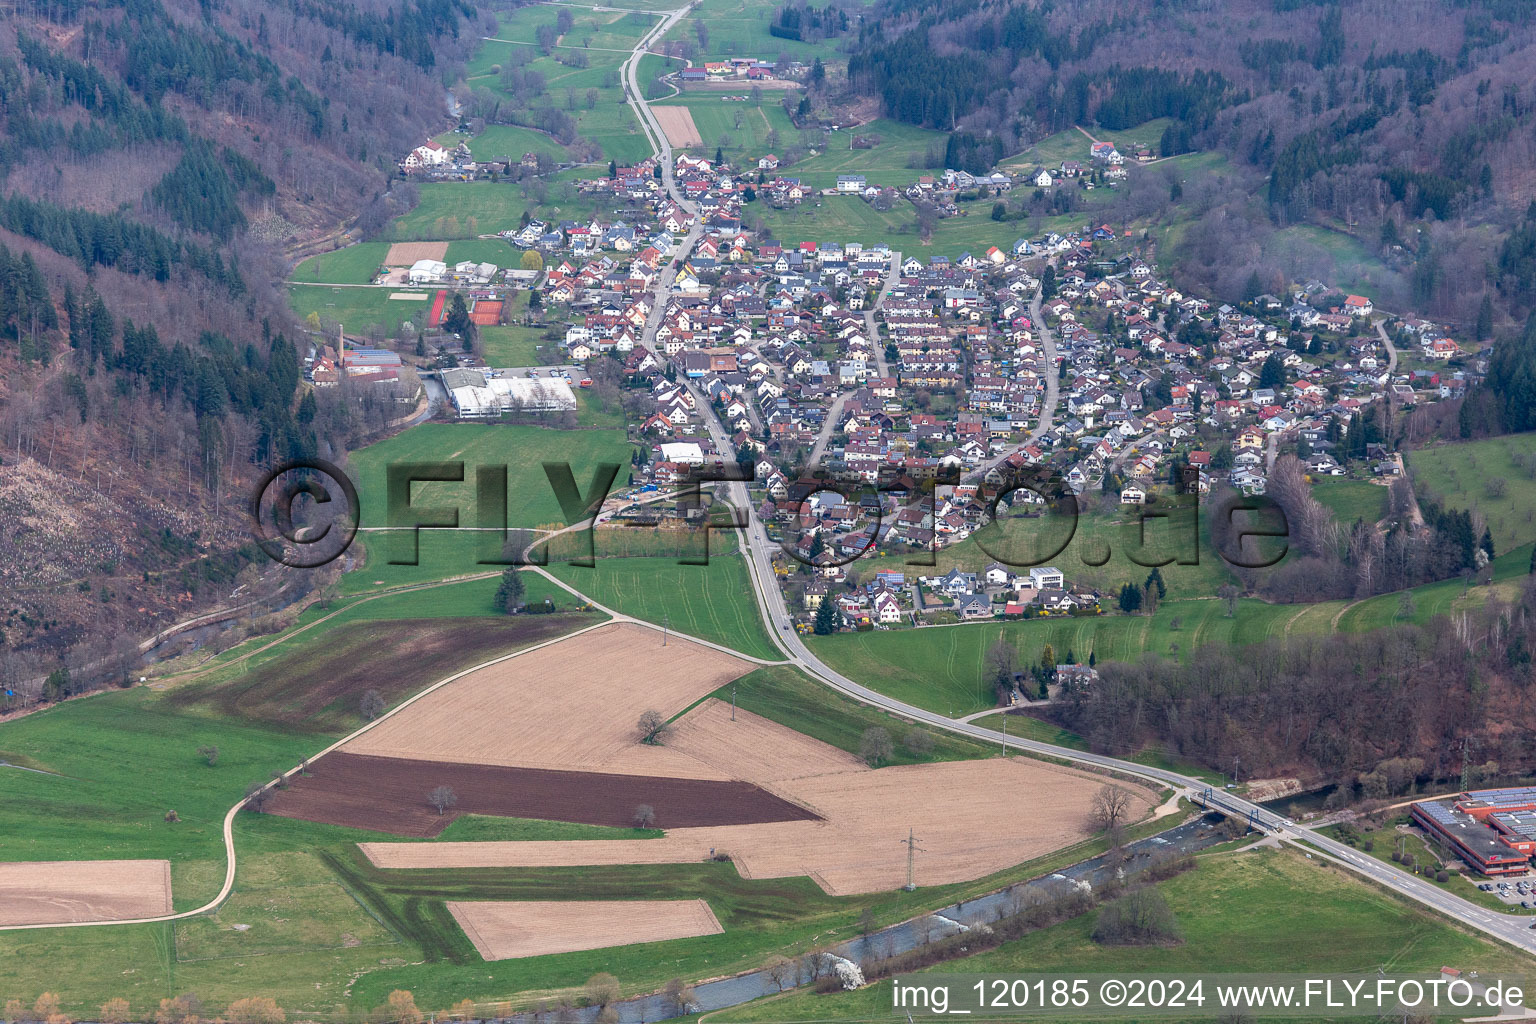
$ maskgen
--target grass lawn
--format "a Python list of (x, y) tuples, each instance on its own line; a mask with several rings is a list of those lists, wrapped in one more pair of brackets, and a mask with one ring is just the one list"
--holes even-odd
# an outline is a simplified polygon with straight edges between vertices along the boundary
[[(545, 343), (540, 340), (542, 329), (508, 325), (510, 326), (482, 326), (478, 328), (485, 358), (488, 364), (497, 368), (539, 366), (544, 363), (539, 357), (538, 348)], [(520, 294), (519, 301), (527, 301)]]
[(361, 242), (330, 252), (310, 257), (299, 264), (292, 273), (290, 280), (294, 282), (315, 283), (345, 283), (368, 284), (385, 260), (389, 247), (388, 242)]
[(873, 727), (885, 728), (895, 742), (895, 754), (887, 764), (907, 764), (988, 757), (1000, 753), (1000, 749), (945, 732), (924, 729), (933, 738), (932, 752), (920, 755), (910, 750), (904, 741), (914, 728), (911, 722), (844, 697), (822, 684), (816, 683), (793, 666), (768, 666), (759, 669), (718, 690), (713, 696), (730, 701), (734, 690), (737, 706), (851, 753), (858, 754), (864, 730)]
[(783, 657), (766, 636), (741, 555), (727, 553), (730, 540), (714, 537), (708, 566), (680, 564), (673, 558), (598, 558), (595, 568), (555, 565), (550, 570), (558, 577), (604, 606), (648, 621), (667, 624), (682, 633), (719, 643), (759, 658), (777, 660)]
[(1491, 531), (1498, 554), (1536, 540), (1536, 432), (1465, 442), (1450, 443), (1411, 452), (1408, 456), (1408, 467), (1417, 488), (1449, 507), (1471, 510), (1483, 516)]
[[(980, 256), (993, 244), (1006, 250), (1020, 237), (1035, 237), (1049, 230), (1066, 231), (1080, 230), (1094, 218), (1092, 201), (1081, 211), (1059, 217), (997, 222), (990, 219), (991, 200), (964, 204), (965, 215), (938, 220), (930, 243), (924, 246), (917, 235), (915, 210), (909, 202), (900, 201), (890, 212), (881, 213), (862, 200), (844, 196), (807, 198), (799, 207), (775, 211), (765, 204), (748, 207), (749, 211), (760, 213), (777, 240), (790, 245), (804, 241), (859, 241), (868, 244), (884, 242), (906, 253), (926, 260), (941, 255), (954, 258), (967, 251)], [(1103, 201), (1109, 201), (1107, 189)]]
[(1317, 265), (1321, 262), (1332, 264), (1320, 278), (1349, 293), (1371, 295), (1402, 292), (1403, 276), (1386, 267), (1367, 244), (1350, 234), (1318, 225), (1293, 225), (1276, 232), (1267, 244), (1272, 248), (1281, 265)]
[(445, 261), (450, 267), (464, 261), (489, 262), (501, 268), (518, 265), (522, 253), (501, 238), (481, 238), (452, 241), (448, 245)]
[[(699, 60), (721, 60), (733, 57), (756, 57), (773, 61), (781, 54), (808, 64), (819, 56), (825, 61), (843, 60), (837, 49), (838, 44), (856, 38), (856, 31), (848, 36), (811, 43), (771, 36), (768, 30), (776, 9), (781, 6), (773, 0), (712, 0), (681, 21), (666, 36), (667, 41), (687, 41), (699, 48)], [(708, 45), (701, 44), (696, 33), (695, 21), (702, 21), (707, 31)], [(856, 12), (850, 12), (850, 20), (856, 20)]]
[[(229, 807), (242, 797), (248, 782), (268, 779), (273, 769), (287, 769), (325, 744), (314, 736), (276, 731), (261, 726), (170, 707), (145, 687), (72, 701), (0, 726), (0, 745), (55, 775), (7, 771), (0, 809), (0, 858), (7, 861), (73, 859), (165, 858), (175, 867), (194, 860), (223, 859), (221, 823)], [(177, 910), (192, 909), (213, 896), (222, 881), (222, 876), (203, 885), (173, 883)], [(217, 762), (209, 767), (196, 748), (217, 746)], [(181, 820), (173, 825), (163, 818), (173, 808)]]
[[(627, 466), (630, 447), (620, 429), (557, 430), (524, 426), (425, 423), (352, 455), (364, 528), (387, 526), (387, 468), (398, 463), (463, 462), (464, 482), (429, 482), (412, 485), (412, 507), (458, 508), (459, 526), (477, 526), (476, 477), (479, 466), (507, 466), (507, 523), (514, 528), (564, 524), (559, 505), (542, 465), (544, 461), (566, 462), (584, 493), (599, 462)], [(484, 535), (472, 531), (422, 529), (418, 536), (417, 565), (388, 563), (411, 558), (410, 532), (360, 533), (359, 540), (368, 553), (367, 564), (343, 577), (342, 590), (347, 593), (363, 592), (380, 587), (500, 570), (479, 561), (483, 554), (496, 555), (494, 540), (489, 552), (482, 551)]]
[(396, 219), (391, 229), (396, 240), (443, 240), (466, 239), (516, 228), (524, 210), (539, 218), (583, 218), (598, 211), (597, 200), (577, 195), (574, 184), (578, 177), (588, 176), (577, 169), (560, 173), (549, 179), (544, 202), (536, 200), (532, 185), (507, 181), (429, 182), (418, 184), (419, 203), (414, 209)]
[[(1170, 597), (1151, 615), (1062, 616), (1006, 622), (992, 622), (806, 637), (808, 645), (834, 669), (900, 700), (951, 716), (984, 710), (994, 705), (994, 695), (985, 670), (987, 650), (1000, 638), (1013, 645), (1024, 663), (1037, 663), (1046, 644), (1052, 645), (1057, 661), (1066, 661), (1069, 653), (1081, 661), (1093, 653), (1098, 661), (1135, 661), (1145, 653), (1170, 655), (1207, 644), (1249, 643), (1282, 636), (1296, 629), (1311, 606), (1270, 605), (1256, 600), (1239, 600), (1235, 616), (1227, 618), (1223, 603), (1216, 600), (1174, 600)], [(1326, 627), (1326, 619), (1308, 622), (1310, 632)], [(1345, 607), (1341, 601), (1330, 606), (1335, 610)]]
[[(1100, 973), (1206, 971), (1373, 973), (1382, 966), (1390, 972), (1435, 971), (1446, 964), (1487, 974), (1522, 972), (1530, 962), (1515, 952), (1458, 928), (1429, 912), (1291, 850), (1202, 856), (1197, 869), (1158, 884), (1184, 931), (1182, 945), (1101, 947), (1090, 938), (1098, 911), (1046, 928), (994, 950), (936, 966), (934, 971), (974, 973), (1045, 972), (1063, 971)], [(889, 1014), (890, 986), (881, 983), (855, 992), (823, 996), (801, 993), (720, 1011), (710, 1017), (720, 1021), (825, 1020), (874, 1020)]]
[(1332, 511), (1337, 522), (1347, 527), (1359, 520), (1374, 524), (1387, 514), (1388, 502), (1388, 488), (1363, 480), (1324, 476), (1315, 479), (1312, 489), (1313, 496)]
[(509, 159), (515, 163), (526, 153), (544, 153), (559, 163), (569, 158), (567, 150), (551, 136), (535, 129), (512, 125), (488, 125), (481, 135), (468, 137), (453, 130), (438, 137), (437, 141), (451, 149), (460, 142), (466, 142), (476, 161), (500, 161)]
[(379, 326), (387, 336), (397, 336), (402, 322), (409, 321), (419, 327), (424, 325), (430, 309), (431, 290), (401, 288), (397, 292), (409, 294), (425, 294), (428, 298), (420, 300), (404, 300), (390, 299), (397, 289), (366, 287), (341, 287), (296, 283), (289, 283), (288, 291), (290, 305), (301, 320), (314, 312), (322, 321), (339, 322), (350, 334), (360, 334)]
[[(1106, 594), (1117, 593), (1124, 582), (1144, 583), (1151, 569), (1132, 560), (1132, 555), (1146, 562), (1175, 559), (1160, 568), (1169, 600), (1214, 597), (1223, 584), (1234, 581), (1228, 566), (1210, 545), (1210, 533), (1204, 521), (1197, 524), (1198, 509), (1192, 505), (1179, 507), (1169, 502), (1147, 507), (1145, 519), (1119, 505), (1109, 512), (1085, 506), (1064, 549), (1052, 554), (1066, 539), (1073, 523), (1069, 517), (1053, 513), (1033, 518), (1008, 514), (962, 541), (933, 552), (934, 566), (910, 564), (923, 554), (897, 554), (860, 561), (859, 568), (867, 574), (888, 568), (914, 575), (938, 575), (956, 567), (978, 573), (995, 559), (1018, 567), (1015, 571), (1025, 574), (1027, 567), (1049, 564), (1061, 567), (1069, 583), (1088, 586)], [(1198, 564), (1178, 564), (1180, 560), (1196, 559)], [(1167, 515), (1153, 515), (1160, 509)]]

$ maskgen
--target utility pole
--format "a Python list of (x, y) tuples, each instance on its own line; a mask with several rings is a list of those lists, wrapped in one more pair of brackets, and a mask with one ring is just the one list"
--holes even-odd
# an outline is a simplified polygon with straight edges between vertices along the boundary
[(669, 615), (664, 612), (663, 621), (663, 647), (667, 647), (669, 624)]
[(731, 691), (731, 721), (735, 722), (736, 718), (735, 714), (736, 708), (736, 685), (733, 683)]
[(908, 879), (904, 889), (909, 892), (915, 890), (915, 853), (919, 848), (920, 841), (916, 839), (913, 830), (909, 827), (909, 838), (903, 841), (908, 847)]
[(1462, 768), (1460, 784), (1461, 792), (1467, 792), (1470, 788), (1470, 736), (1464, 736), (1462, 743)]
[(1002, 732), (1003, 736), (1002, 743), (1002, 748), (1005, 755), (1007, 751), (1007, 712), (1005, 711), (1002, 716)]

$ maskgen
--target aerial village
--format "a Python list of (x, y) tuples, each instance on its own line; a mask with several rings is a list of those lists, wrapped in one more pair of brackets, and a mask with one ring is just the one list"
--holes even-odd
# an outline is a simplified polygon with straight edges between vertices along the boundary
[[(1020, 490), (995, 506), (988, 496), (1016, 470), (1047, 467), (1078, 497), (1126, 506), (1148, 505), (1186, 486), (1261, 495), (1278, 453), (1297, 454), (1313, 477), (1357, 472), (1382, 480), (1401, 473), (1401, 460), (1387, 444), (1360, 444), (1361, 425), (1376, 402), (1400, 411), (1461, 394), (1485, 364), (1440, 325), (1376, 310), (1370, 300), (1311, 280), (1231, 306), (1181, 292), (1159, 273), (1144, 241), (1106, 223), (1030, 237), (949, 259), (836, 239), (785, 245), (742, 228), (744, 201), (791, 205), (812, 200), (885, 204), (921, 196), (945, 213), (962, 190), (1013, 188), (1011, 176), (947, 170), (897, 190), (852, 173), (817, 191), (782, 173), (772, 153), (741, 169), (681, 152), (670, 171), (690, 209), (668, 195), (660, 165), (648, 159), (578, 183), (584, 195), (612, 202), (614, 216), (552, 222), (531, 219), (504, 234), (512, 255), (538, 253), (514, 267), (424, 259), (391, 271), (402, 287), (439, 286), (430, 327), (441, 327), (449, 294), (461, 294), (475, 322), (492, 322), (520, 289), (564, 329), (551, 371), (493, 368), (440, 342), (439, 373), (452, 415), (484, 421), (510, 412), (572, 409), (569, 384), (605, 375), (645, 403), (628, 428), (641, 445), (626, 495), (676, 488), (705, 466), (750, 466), (755, 514), (785, 550), (776, 569), (801, 629), (890, 629), (922, 623), (1106, 612), (1114, 600), (1054, 566), (979, 565), (939, 569), (932, 553), (965, 541), (1013, 503), (1026, 513), (1039, 496)], [(1066, 161), (1017, 181), (1021, 188), (1117, 181), (1149, 153), (1123, 154), (1099, 142), (1084, 163)], [(470, 179), (487, 172), (460, 150), (430, 145), (408, 155), (400, 169)], [(934, 568), (883, 559), (873, 572), (860, 572), (862, 555), (925, 552)], [(630, 511), (654, 524), (657, 509), (635, 505)]]

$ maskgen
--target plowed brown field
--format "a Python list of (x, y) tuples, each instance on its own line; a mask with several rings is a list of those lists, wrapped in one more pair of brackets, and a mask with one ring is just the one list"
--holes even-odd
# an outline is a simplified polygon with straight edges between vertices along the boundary
[(722, 933), (723, 929), (706, 900), (700, 899), (652, 901), (568, 901), (448, 902), (447, 907), (485, 960), (489, 961), (551, 954)]
[[(361, 843), (371, 861), (382, 868), (439, 868), (676, 863), (703, 860), (713, 850), (729, 852), (744, 877), (812, 876), (827, 892), (837, 895), (892, 890), (906, 883), (908, 829), (915, 831), (921, 847), (916, 859), (916, 882), (924, 886), (971, 880), (1039, 856), (1088, 836), (1086, 815), (1093, 794), (1105, 781), (1100, 777), (1023, 758), (998, 759), (896, 767), (799, 778), (764, 786), (823, 815), (824, 821), (794, 821), (722, 827), (672, 829), (661, 839), (628, 841), (436, 843)], [(1149, 809), (1154, 794), (1144, 788), (1126, 786), (1133, 794), (1132, 818), (1139, 817)], [(743, 763), (752, 763), (751, 751), (743, 749)]]
[(172, 910), (170, 868), (167, 860), (119, 860), (115, 861), (72, 861), (0, 863), (0, 925), (49, 924), (88, 920), (129, 920), (169, 914)]
[(669, 744), (639, 744), (636, 722), (643, 711), (653, 708), (670, 718), (710, 692), (751, 669), (752, 664), (706, 647), (674, 638), (663, 648), (659, 632), (640, 626), (622, 623), (600, 628), (486, 668), (460, 679), (382, 722), (345, 746), (346, 752), (433, 761), (723, 780), (736, 777), (677, 751)]
[(386, 255), (384, 265), (394, 267), (408, 267), (420, 260), (427, 259), (442, 261), (447, 254), (448, 242), (396, 242), (391, 245)]
[[(813, 813), (747, 782), (605, 774), (450, 763), (367, 756), (336, 752), (312, 762), (309, 776), (294, 776), (289, 789), (276, 791), (267, 808), (276, 815), (419, 837), (435, 837), (460, 814), (474, 814), (567, 821), (621, 827), (633, 826), (636, 807), (643, 804), (654, 808), (657, 827), (667, 828), (815, 819)], [(444, 784), (458, 797), (452, 809), (440, 815), (427, 803), (428, 792)]]

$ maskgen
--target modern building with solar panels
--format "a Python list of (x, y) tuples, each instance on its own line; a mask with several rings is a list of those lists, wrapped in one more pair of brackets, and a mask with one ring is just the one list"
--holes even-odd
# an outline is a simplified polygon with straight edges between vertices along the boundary
[(1531, 857), (1536, 854), (1536, 787), (1516, 787), (1465, 792), (1453, 800), (1422, 801), (1413, 805), (1412, 816), (1415, 823), (1451, 845), (1462, 859), (1484, 875), (1502, 875), (1523, 873), (1531, 867)]

